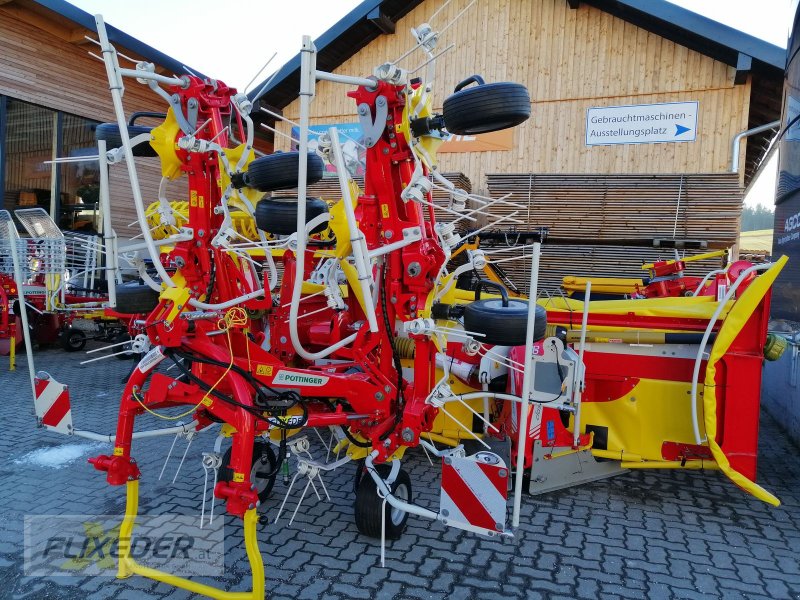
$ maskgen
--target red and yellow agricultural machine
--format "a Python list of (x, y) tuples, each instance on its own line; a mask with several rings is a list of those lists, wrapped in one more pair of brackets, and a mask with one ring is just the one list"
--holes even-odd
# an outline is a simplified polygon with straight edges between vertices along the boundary
[[(10, 354), (10, 369), (14, 369), (15, 350), (22, 337), (16, 323), (24, 304), (31, 340), (36, 345), (58, 344), (67, 351), (78, 351), (84, 348), (88, 340), (115, 341), (126, 333), (126, 325), (104, 308), (109, 298), (99, 286), (105, 283), (100, 260), (104, 251), (96, 236), (70, 232), (63, 233), (43, 208), (16, 209), (15, 216), (29, 236), (25, 238), (19, 238), (8, 229), (16, 227), (9, 211), (0, 210), (0, 342), (0, 354)], [(19, 257), (22, 281), (19, 285), (15, 279), (12, 257), (12, 247)], [(23, 291), (24, 303), (19, 298), (19, 288)]]
[[(474, 222), (476, 213), (491, 214), (493, 200), (455, 190), (436, 170), (436, 148), (448, 134), (477, 134), (516, 126), (529, 118), (531, 103), (525, 86), (468, 78), (444, 101), (442, 114), (433, 113), (431, 91), (437, 34), (427, 23), (414, 30), (415, 47), (427, 56), (422, 79), (414, 78), (396, 63), (381, 64), (370, 77), (349, 77), (316, 70), (314, 45), (305, 37), (301, 54), (301, 106), (299, 152), (254, 157), (250, 100), (221, 82), (192, 76), (169, 77), (157, 74), (149, 63), (121, 69), (99, 16), (96, 20), (118, 122), (105, 128), (115, 134), (99, 141), (100, 156), (126, 160), (144, 240), (134, 248), (144, 285), (115, 291), (118, 313), (144, 313), (136, 343), (145, 353), (123, 391), (112, 452), (90, 459), (111, 485), (127, 488), (127, 509), (121, 530), (120, 577), (139, 574), (216, 598), (264, 598), (264, 569), (255, 538), (259, 504), (266, 498), (296, 434), (314, 428), (334, 431), (341, 457), (331, 462), (300, 458), (295, 478), (332, 471), (353, 460), (361, 465), (355, 500), (356, 527), (367, 536), (398, 538), (410, 514), (486, 535), (511, 536), (518, 522), (522, 491), (540, 493), (636, 468), (719, 469), (743, 489), (774, 505), (779, 501), (755, 483), (760, 385), (771, 286), (786, 260), (727, 273), (716, 294), (591, 302), (591, 283), (584, 302), (565, 298), (528, 302), (487, 279), (471, 290), (457, 289), (456, 280), (466, 270), (482, 270), (491, 259), (478, 249), (467, 250), (467, 264), (449, 271), (448, 260), (464, 243), (451, 223), (439, 223), (430, 193), (433, 186), (448, 187), (454, 200), (447, 211)], [(142, 566), (128, 552), (137, 512), (139, 471), (134, 448), (136, 438), (207, 430), (219, 424), (231, 443), (228, 453), (208, 453), (208, 467), (215, 470), (214, 496), (244, 522), (244, 539), (253, 574), (253, 591), (232, 593)], [(366, 167), (363, 191), (338, 167), (341, 198), (333, 204), (307, 197), (307, 185), (322, 177), (325, 162), (341, 167), (344, 163), (337, 129), (319, 137), (316, 154), (307, 153), (311, 103), (317, 80), (347, 85), (364, 132)], [(168, 201), (158, 202), (160, 235), (154, 236), (136, 179), (136, 155), (143, 147), (158, 154), (165, 180), (185, 179), (187, 191), (182, 218)], [(37, 415), (42, 425), (62, 433), (109, 441), (105, 436), (73, 428), (68, 391), (51, 376), (40, 372), (34, 382)], [(442, 459), (441, 503), (437, 510), (414, 504), (410, 477), (400, 466), (405, 451), (420, 445)], [(128, 129), (122, 103), (125, 76), (146, 83), (169, 104), (164, 122), (147, 133)], [(137, 431), (137, 418), (146, 414), (174, 419), (191, 416), (191, 424)], [(532, 244), (531, 298), (536, 298), (541, 240)], [(244, 237), (233, 224), (244, 215), (257, 224), (257, 240)], [(297, 186), (298, 199), (266, 198), (264, 193)], [(512, 528), (507, 527), (508, 492), (513, 488)], [(106, 152), (106, 142), (116, 135), (123, 149)], [(468, 456), (461, 441), (487, 446)], [(273, 256), (283, 263), (280, 281)]]

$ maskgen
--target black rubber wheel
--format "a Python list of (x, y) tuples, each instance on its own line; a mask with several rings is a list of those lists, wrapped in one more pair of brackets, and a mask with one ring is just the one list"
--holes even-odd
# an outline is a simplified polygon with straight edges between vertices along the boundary
[[(504, 307), (500, 298), (477, 300), (465, 306), (464, 317), (464, 329), (469, 332), (479, 333), (485, 335), (476, 337), (477, 341), (486, 344), (509, 346), (525, 345), (528, 313), (528, 301), (510, 297), (507, 307)], [(535, 311), (534, 341), (539, 341), (545, 337), (546, 325), (546, 310), (537, 304)]]
[[(356, 492), (355, 509), (355, 523), (360, 533), (369, 537), (381, 538), (381, 528), (383, 504), (384, 500), (379, 496), (376, 484), (369, 473), (363, 473)], [(387, 539), (395, 540), (400, 538), (406, 526), (408, 518), (408, 513), (394, 508), (387, 502), (385, 506), (385, 535)], [(409, 503), (413, 499), (409, 474), (401, 468), (396, 479), (389, 487), (392, 494)], [(390, 474), (391, 466), (384, 464), (374, 466), (380, 476), (384, 479)]]
[(71, 328), (68, 328), (62, 332), (59, 340), (62, 348), (68, 352), (74, 352), (82, 350), (85, 346), (87, 341), (86, 335), (83, 331)]
[[(443, 115), (447, 130), (455, 135), (472, 135), (502, 130), (518, 125), (527, 120), (531, 113), (531, 103), (527, 88), (523, 85), (511, 82), (500, 82), (485, 84), (480, 76), (474, 76), (457, 85), (455, 93), (444, 100)], [(477, 86), (466, 88), (472, 82), (479, 84)]]
[[(258, 158), (251, 162), (247, 171), (243, 175), (243, 180), (245, 185), (263, 192), (285, 189), (293, 189), (297, 187), (298, 179), (299, 152), (280, 152)], [(312, 152), (308, 156), (306, 181), (309, 185), (322, 180), (324, 169), (324, 164), (321, 158)]]
[(124, 284), (116, 287), (116, 312), (123, 314), (142, 314), (149, 313), (159, 304), (159, 294), (155, 291), (145, 284), (133, 283), (135, 284)]
[[(277, 458), (270, 444), (262, 441), (255, 441), (253, 447), (253, 453), (252, 466), (250, 474), (250, 482), (255, 485), (258, 496), (260, 502), (265, 502), (272, 492), (278, 471), (277, 464)], [(233, 471), (230, 467), (231, 452), (233, 448), (229, 448), (223, 455), (218, 477), (220, 481), (230, 482), (233, 478)]]
[[(26, 305), (26, 309), (28, 325), (28, 329), (32, 340), (36, 341), (36, 335), (37, 325), (40, 315), (29, 306)], [(16, 298), (11, 305), (11, 310), (14, 315), (14, 319), (18, 318), (20, 319), (19, 323), (20, 329), (23, 325), (21, 314), (20, 302)]]
[[(275, 198), (263, 199), (256, 205), (255, 218), (257, 227), (262, 230), (277, 235), (291, 235), (297, 231), (297, 210), (298, 202), (296, 198)], [(319, 198), (306, 198), (306, 223), (318, 216), (328, 212), (327, 204)], [(311, 233), (319, 233), (327, 228), (327, 222), (323, 222), (312, 230)]]
[[(122, 139), (120, 133), (119, 126), (115, 123), (104, 123), (98, 125), (95, 131), (95, 140), (106, 140), (108, 149), (117, 148), (122, 147)], [(140, 143), (132, 148), (134, 156), (145, 157), (153, 157), (157, 156), (156, 150), (148, 143)], [(130, 125), (128, 128), (128, 136), (132, 138), (143, 133), (150, 133), (153, 127), (145, 126)]]

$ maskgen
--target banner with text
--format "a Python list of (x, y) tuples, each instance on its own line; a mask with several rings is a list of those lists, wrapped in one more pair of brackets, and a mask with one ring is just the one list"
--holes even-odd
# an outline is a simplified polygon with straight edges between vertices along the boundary
[(690, 142), (696, 139), (698, 111), (698, 101), (603, 107), (592, 107), (587, 110), (586, 125), (586, 146), (601, 145), (681, 142)]
[(510, 128), (499, 131), (482, 134), (472, 135), (454, 135), (447, 141), (440, 146), (437, 153), (458, 153), (475, 152), (498, 151), (507, 151), (513, 149), (513, 129)]

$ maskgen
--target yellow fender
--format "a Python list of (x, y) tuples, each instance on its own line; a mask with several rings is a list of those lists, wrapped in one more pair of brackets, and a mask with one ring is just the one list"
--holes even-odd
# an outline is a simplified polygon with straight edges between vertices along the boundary
[(716, 364), (725, 354), (736, 337), (770, 288), (788, 260), (787, 256), (782, 256), (772, 267), (753, 281), (735, 303), (722, 324), (709, 357), (705, 374), (703, 398), (704, 422), (710, 450), (721, 471), (741, 488), (764, 502), (776, 506), (780, 505), (780, 500), (771, 493), (732, 468), (726, 456), (716, 441), (717, 427), (717, 405), (715, 385)]

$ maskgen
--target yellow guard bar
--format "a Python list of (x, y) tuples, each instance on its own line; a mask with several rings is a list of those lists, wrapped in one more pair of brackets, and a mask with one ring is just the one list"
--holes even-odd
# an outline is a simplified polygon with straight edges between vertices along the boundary
[(139, 565), (130, 555), (131, 538), (136, 517), (138, 513), (138, 479), (127, 482), (126, 495), (126, 512), (120, 529), (118, 578), (125, 578), (136, 574), (199, 594), (220, 600), (263, 600), (265, 596), (264, 562), (258, 548), (256, 526), (258, 519), (256, 509), (249, 509), (244, 516), (244, 540), (252, 575), (252, 592), (230, 592), (196, 582), (155, 569)]
[(781, 505), (778, 498), (758, 484), (752, 481), (731, 467), (727, 457), (716, 441), (717, 429), (717, 401), (715, 377), (717, 363), (724, 355), (755, 309), (767, 293), (789, 258), (782, 256), (772, 267), (753, 281), (742, 294), (726, 317), (720, 329), (709, 357), (705, 374), (703, 399), (704, 421), (709, 447), (715, 460), (724, 474), (745, 491), (765, 502), (774, 506)]

